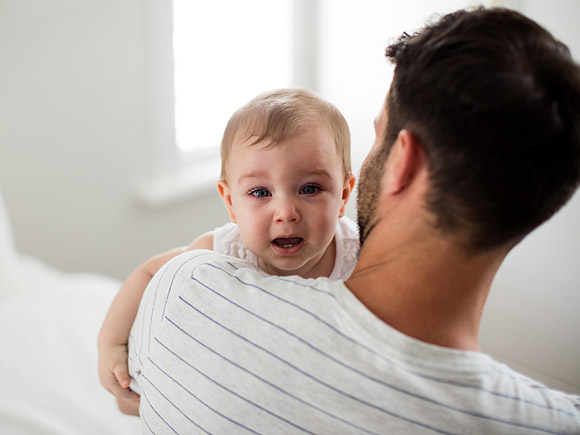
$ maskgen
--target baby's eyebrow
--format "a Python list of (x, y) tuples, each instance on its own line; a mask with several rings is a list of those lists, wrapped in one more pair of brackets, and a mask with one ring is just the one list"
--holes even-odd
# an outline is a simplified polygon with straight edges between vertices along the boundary
[(331, 174), (326, 170), (324, 169), (318, 169), (320, 170), (315, 170), (309, 171), (307, 170), (303, 172), (307, 175), (318, 175), (329, 178), (332, 178)]
[[(311, 170), (305, 169), (303, 170), (299, 170), (295, 172), (301, 176), (321, 176), (327, 178), (332, 178), (332, 175), (325, 169), (317, 169)], [(238, 180), (240, 182), (246, 179), (259, 178), (264, 178), (268, 176), (268, 173), (265, 171), (254, 171), (241, 175)]]
[(244, 174), (243, 174), (239, 177), (239, 181), (241, 181), (248, 178), (263, 178), (267, 176), (267, 173), (264, 171), (255, 171)]

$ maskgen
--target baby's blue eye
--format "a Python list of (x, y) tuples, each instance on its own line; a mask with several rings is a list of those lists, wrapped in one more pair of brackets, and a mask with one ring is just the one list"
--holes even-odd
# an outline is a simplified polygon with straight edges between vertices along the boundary
[(258, 198), (262, 198), (266, 197), (271, 196), (270, 192), (266, 189), (262, 188), (258, 188), (251, 191), (250, 194)]
[(302, 188), (300, 192), (302, 194), (311, 195), (316, 193), (321, 189), (317, 186), (313, 185), (307, 185)]

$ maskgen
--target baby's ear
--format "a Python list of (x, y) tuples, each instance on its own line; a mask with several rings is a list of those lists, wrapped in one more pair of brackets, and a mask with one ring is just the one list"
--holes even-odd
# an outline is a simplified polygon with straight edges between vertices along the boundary
[(345, 209), (355, 185), (356, 178), (353, 174), (349, 174), (346, 178), (343, 185), (341, 206), (339, 210), (339, 219), (345, 215)]
[(224, 180), (219, 180), (217, 184), (217, 188), (220, 195), (229, 213), (230, 219), (233, 223), (237, 223), (235, 215), (233, 208), (232, 199), (230, 189), (226, 181)]

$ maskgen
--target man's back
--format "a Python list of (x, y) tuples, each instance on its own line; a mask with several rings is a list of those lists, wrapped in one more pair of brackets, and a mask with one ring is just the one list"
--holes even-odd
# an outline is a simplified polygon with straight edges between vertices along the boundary
[(142, 395), (141, 408), (143, 427), (155, 433), (286, 433), (290, 432), (333, 433), (580, 433), (580, 397), (552, 391), (514, 372), (481, 353), (454, 350), (428, 344), (405, 336), (384, 323), (367, 310), (341, 282), (268, 276), (244, 263), (206, 251), (194, 251), (178, 257), (157, 274), (147, 290), (131, 336), (130, 347), (131, 372)]

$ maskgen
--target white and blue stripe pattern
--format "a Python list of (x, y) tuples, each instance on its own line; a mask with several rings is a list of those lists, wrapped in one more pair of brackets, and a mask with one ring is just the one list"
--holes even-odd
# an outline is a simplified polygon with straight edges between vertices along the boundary
[(270, 277), (240, 261), (208, 251), (192, 251), (174, 259), (155, 276), (145, 293), (130, 340), (130, 370), (142, 395), (141, 405), (142, 425), (144, 433), (367, 433), (426, 433), (457, 434), (461, 433), (580, 434), (580, 399), (544, 388), (480, 353), (459, 351), (432, 346), (404, 336), (376, 318), (340, 283), (324, 279), (308, 280), (292, 277)]

